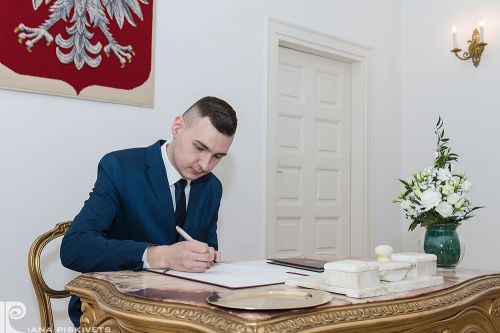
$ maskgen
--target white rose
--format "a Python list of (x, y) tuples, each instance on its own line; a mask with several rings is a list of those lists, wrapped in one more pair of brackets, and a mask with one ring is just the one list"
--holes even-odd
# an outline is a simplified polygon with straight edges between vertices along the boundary
[(468, 192), (472, 187), (472, 183), (470, 181), (466, 180), (462, 183), (462, 189), (464, 192)]
[(454, 190), (453, 186), (449, 185), (450, 184), (446, 184), (441, 187), (441, 192), (445, 195), (449, 195), (454, 192), (452, 191)]
[(444, 218), (450, 217), (451, 216), (453, 212), (453, 207), (448, 203), (443, 201), (439, 203), (439, 204), (436, 208), (436, 212), (437, 212)]
[(440, 168), (442, 169), (438, 169), (437, 176), (437, 178), (441, 181), (446, 181), (451, 179), (452, 177), (452, 175), (450, 171), (446, 168)]
[(461, 196), (456, 193), (451, 193), (447, 198), (447, 202), (451, 205), (453, 205), (457, 203), (461, 198)]
[(441, 194), (435, 190), (433, 189), (428, 189), (422, 193), (420, 202), (425, 209), (425, 211), (427, 211), (437, 206), (441, 201)]

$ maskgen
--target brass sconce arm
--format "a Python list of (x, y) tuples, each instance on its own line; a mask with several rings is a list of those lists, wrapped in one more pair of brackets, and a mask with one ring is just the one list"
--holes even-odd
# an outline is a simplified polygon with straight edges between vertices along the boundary
[(466, 51), (461, 55), (458, 53), (463, 50), (459, 48), (455, 48), (451, 50), (456, 56), (458, 58), (462, 60), (467, 60), (472, 59), (474, 66), (478, 68), (481, 58), (482, 54), (487, 43), (481, 42), (480, 39), (480, 34), (478, 30), (474, 29), (471, 40), (468, 40), (467, 43), (469, 44), (468, 51)]

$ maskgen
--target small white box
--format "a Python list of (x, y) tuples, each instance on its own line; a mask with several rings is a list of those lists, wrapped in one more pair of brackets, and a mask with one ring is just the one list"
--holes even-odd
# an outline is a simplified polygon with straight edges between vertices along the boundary
[(380, 282), (379, 264), (373, 261), (351, 260), (341, 260), (343, 261), (329, 262), (324, 265), (325, 272), (324, 273), (325, 284), (336, 287), (358, 290), (378, 286)]
[(394, 260), (410, 262), (413, 266), (408, 273), (406, 279), (419, 279), (425, 277), (430, 277), (436, 275), (437, 259), (436, 255), (432, 254), (418, 253), (405, 252), (403, 253), (395, 253), (390, 257)]

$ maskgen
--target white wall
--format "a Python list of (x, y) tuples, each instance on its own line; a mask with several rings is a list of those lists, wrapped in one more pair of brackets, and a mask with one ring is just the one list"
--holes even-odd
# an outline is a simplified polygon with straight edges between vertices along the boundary
[[(159, 138), (168, 136), (171, 119), (183, 111), (196, 99), (205, 95), (214, 95), (226, 99), (238, 112), (239, 126), (236, 138), (229, 155), (215, 171), (224, 183), (224, 195), (220, 215), (219, 239), (223, 257), (227, 259), (250, 259), (263, 257), (264, 201), (265, 188), (262, 179), (265, 173), (263, 168), (265, 121), (265, 50), (267, 42), (265, 23), (268, 16), (373, 48), (372, 135), (372, 151), (374, 243), (389, 243), (400, 249), (400, 211), (391, 201), (400, 188), (394, 180), (400, 173), (401, 150), (400, 83), (401, 72), (400, 55), (400, 5), (398, 0), (334, 0), (258, 0), (252, 1), (236, 0), (185, 0), (181, 1), (157, 1), (156, 105), (153, 110), (127, 106), (0, 90), (2, 117), (0, 124), (0, 140), (2, 156), (0, 179), (0, 215), (3, 221), (1, 259), (3, 272), (0, 287), (0, 300), (22, 301), (28, 306), (27, 314), (19, 327), (38, 325), (38, 310), (27, 272), (26, 261), (29, 246), (36, 236), (52, 227), (56, 222), (73, 218), (87, 197), (95, 179), (97, 162), (104, 153), (121, 148), (149, 145)], [(49, 262), (54, 280), (60, 287), (72, 276), (68, 273), (61, 274), (57, 267), (57, 250), (51, 249)], [(59, 306), (56, 317), (65, 318), (65, 309)]]
[[(500, 227), (496, 210), (500, 197), (497, 186), (500, 161), (496, 148), (500, 138), (498, 127), (500, 120), (500, 101), (498, 97), (498, 79), (500, 75), (500, 49), (498, 42), (500, 35), (500, 2), (487, 0), (469, 1), (444, 0), (440, 1), (422, 0), (404, 0), (402, 4), (403, 39), (402, 46), (402, 177), (408, 178), (412, 171), (432, 165), (436, 139), (433, 130), (439, 114), (444, 119), (446, 132), (451, 141), (450, 147), (461, 156), (455, 170), (464, 170), (474, 185), (470, 198), (474, 205), (487, 207), (476, 213), (474, 218), (464, 222), (458, 230), (465, 239), (466, 244), (465, 257), (460, 267), (500, 270), (500, 243), (498, 239)], [(449, 51), (453, 48), (450, 27), (454, 24), (458, 27), (458, 47), (466, 50), (466, 40), (470, 39), (473, 29), (481, 18), (485, 20), (485, 42), (489, 43), (484, 52), (483, 58), (478, 68), (474, 67), (471, 61), (460, 61)], [(406, 231), (409, 224), (406, 220), (402, 227), (403, 249), (415, 250), (418, 237), (424, 230)]]

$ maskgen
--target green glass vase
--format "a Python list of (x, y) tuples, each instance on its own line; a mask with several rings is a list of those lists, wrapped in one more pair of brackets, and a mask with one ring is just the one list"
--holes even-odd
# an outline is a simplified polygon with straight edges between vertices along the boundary
[(440, 270), (449, 270), (454, 271), (457, 265), (463, 257), (464, 251), (464, 246), (460, 239), (459, 235), (457, 232), (457, 224), (437, 224), (426, 226), (423, 248), (425, 253), (435, 254), (437, 257), (437, 268)]

